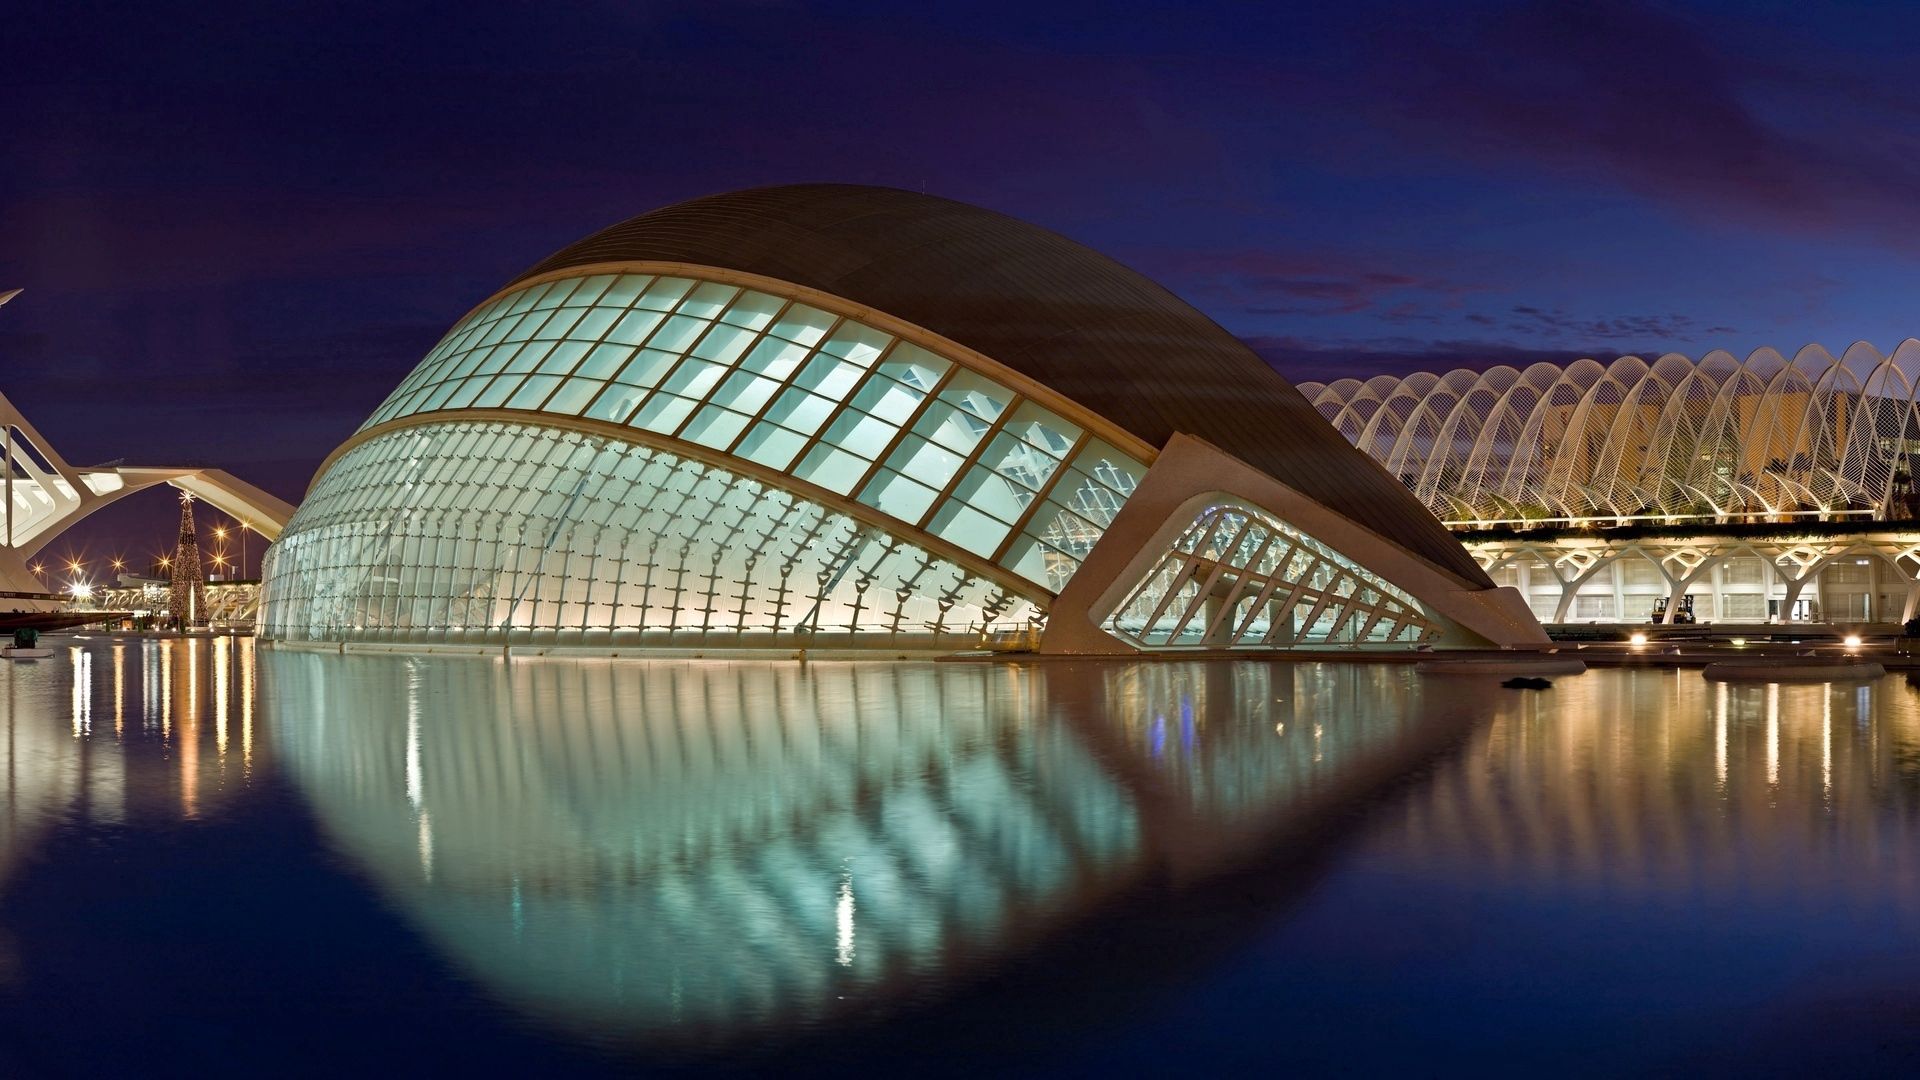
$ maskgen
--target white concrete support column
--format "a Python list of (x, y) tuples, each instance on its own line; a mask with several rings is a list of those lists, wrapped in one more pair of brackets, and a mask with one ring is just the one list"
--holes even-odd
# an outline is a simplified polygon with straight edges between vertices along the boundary
[(1663, 625), (1674, 625), (1691, 578), (1674, 578), (1663, 570), (1662, 577), (1668, 582), (1667, 604), (1661, 620)]
[(1864, 607), (1865, 621), (1869, 623), (1886, 621), (1883, 614), (1879, 609), (1879, 581), (1880, 559), (1877, 552), (1868, 557), (1867, 590)]
[(1552, 621), (1558, 624), (1565, 624), (1568, 619), (1579, 584), (1585, 578), (1585, 574), (1578, 574), (1571, 579), (1561, 577), (1556, 571), (1555, 575), (1561, 589)]
[[(1777, 561), (1781, 553), (1772, 549), (1763, 550), (1755, 546), (1753, 553), (1760, 559), (1763, 569), (1763, 604), (1770, 606), (1778, 605), (1775, 613), (1766, 618), (1767, 623), (1784, 624), (1789, 621), (1791, 604), (1785, 593), (1792, 579), (1780, 571)], [(1782, 589), (1781, 595), (1776, 598), (1775, 587)]]
[(1792, 622), (1792, 612), (1803, 588), (1809, 579), (1805, 576), (1786, 579), (1785, 595), (1781, 602), (1779, 622), (1785, 624)]
[[(1569, 619), (1575, 599), (1580, 589), (1611, 564), (1611, 556), (1592, 556), (1588, 549), (1576, 552), (1571, 552), (1563, 558), (1574, 560), (1583, 556), (1594, 559), (1571, 578), (1562, 578), (1557, 567), (1562, 565), (1562, 560), (1553, 560), (1550, 564), (1556, 577), (1561, 583), (1561, 595), (1556, 609), (1554, 621), (1558, 623), (1566, 623)], [(1569, 561), (1567, 565), (1578, 565), (1573, 561)]]
[(1662, 622), (1670, 625), (1675, 622), (1682, 602), (1689, 591), (1704, 577), (1713, 572), (1718, 563), (1718, 557), (1704, 557), (1682, 576), (1676, 577), (1667, 568), (1670, 561), (1684, 566), (1683, 558), (1698, 554), (1684, 549), (1668, 558), (1656, 561), (1656, 565), (1669, 587), (1667, 608)]

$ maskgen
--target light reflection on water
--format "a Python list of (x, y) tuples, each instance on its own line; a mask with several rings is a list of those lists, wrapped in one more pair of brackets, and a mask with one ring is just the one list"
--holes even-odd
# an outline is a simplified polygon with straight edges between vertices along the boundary
[[(0, 664), (0, 696), (4, 696), (4, 840), (0, 840), (0, 881), (32, 850), (39, 835), (61, 825), (111, 827), (135, 819), (194, 819), (212, 802), (223, 806), (242, 792), (254, 763), (253, 687), (255, 658), (250, 642), (196, 639), (185, 641), (76, 642), (58, 647), (54, 659)], [(242, 716), (243, 740), (230, 756), (225, 733), (229, 715), (237, 708)], [(215, 701), (202, 700), (202, 683), (217, 678)]]
[[(1440, 1067), (1483, 1060), (1628, 1069), (1692, 1061), (1736, 1042), (1778, 1055), (1800, 1012), (1883, 1053), (1896, 1021), (1920, 1015), (1907, 991), (1920, 973), (1920, 694), (1896, 678), (1850, 686), (1711, 684), (1692, 671), (1596, 671), (1533, 694), (1386, 665), (621, 662), (259, 652), (247, 640), (62, 642), (51, 661), (0, 666), (7, 711), (0, 816), (0, 995), (36, 995), (51, 1013), (71, 994), (59, 943), (21, 928), (16, 896), (97, 885), (88, 845), (131, 834), (215, 843), (315, 846), (310, 820), (331, 855), (284, 872), (340, 875), (424, 949), (391, 952), (367, 978), (491, 1004), (440, 1022), (524, 1027), (565, 1066), (579, 1043), (654, 1060), (846, 1041), (898, 1053), (886, 1030), (930, 1031), (950, 1014), (1012, 1033), (1064, 1065), (1136, 1068), (1178, 1044), (1183, 1066)], [(299, 932), (341, 945), (387, 932), (362, 914), (313, 912)], [(330, 1012), (325, 1040), (352, 1049), (359, 1013)], [(96, 976), (143, 1000), (138, 962)], [(164, 1005), (178, 1032), (208, 1021), (185, 1006)], [(1051, 1008), (1007, 992), (1012, 983), (1040, 984)], [(1124, 1001), (1102, 992), (1118, 981), (1144, 989)], [(1892, 1013), (1861, 1022), (1863, 998)]]
[(1641, 894), (1716, 891), (1743, 896), (1790, 895), (1823, 905), (1854, 898), (1915, 912), (1920, 885), (1920, 696), (1896, 678), (1857, 684), (1712, 684), (1685, 670), (1615, 672), (1565, 681), (1549, 696), (1523, 698), (1479, 732), (1466, 750), (1407, 796), (1377, 841), (1402, 867), (1469, 871), (1487, 881), (1528, 889), (1587, 888)]

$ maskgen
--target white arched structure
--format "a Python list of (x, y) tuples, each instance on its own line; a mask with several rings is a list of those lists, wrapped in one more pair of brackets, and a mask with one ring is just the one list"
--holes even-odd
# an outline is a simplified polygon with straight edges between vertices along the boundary
[(641, 215), (569, 246), (508, 284), (461, 319), (321, 468), (292, 524), (263, 565), (262, 640), (312, 647), (707, 649), (977, 648), (982, 642), (1081, 653), (1171, 649), (1539, 645), (1547, 639), (1538, 625), (1391, 476), (1328, 429), (1294, 388), (1223, 328), (1136, 273), (1068, 240), (991, 212), (910, 192), (836, 185), (800, 185), (718, 195)]
[(1816, 344), (1788, 358), (1773, 349), (1759, 349), (1742, 362), (1719, 350), (1696, 362), (1672, 353), (1649, 363), (1638, 357), (1447, 372), (1299, 384), (1299, 389), (1344, 437), (1395, 473), (1442, 521), (1455, 526), (1773, 521), (1913, 518), (1920, 503), (1913, 478), (1920, 453), (1920, 342), (1909, 338), (1888, 357), (1860, 342), (1837, 358)]
[(1517, 590), (1537, 618), (1549, 623), (1669, 621), (1862, 624), (1901, 622), (1920, 614), (1920, 403), (1920, 341), (1909, 339), (1887, 356), (1860, 342), (1838, 357), (1811, 345), (1789, 358), (1769, 348), (1741, 360), (1719, 350), (1695, 362), (1679, 355), (1510, 367), (1300, 384), (1299, 388), (1342, 436), (1381, 463), (1460, 536), (1494, 583)]
[(74, 467), (63, 458), (4, 395), (0, 395), (0, 536), (0, 590), (16, 593), (42, 593), (41, 585), (27, 568), (27, 561), (71, 525), (101, 507), (142, 489), (165, 483), (189, 492), (270, 540), (277, 539), (293, 511), (293, 506), (222, 470), (198, 467), (132, 466), (117, 463), (90, 467)]

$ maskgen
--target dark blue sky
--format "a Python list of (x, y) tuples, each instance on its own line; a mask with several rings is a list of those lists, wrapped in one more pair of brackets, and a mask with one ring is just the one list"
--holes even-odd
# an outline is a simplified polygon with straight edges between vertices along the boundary
[[(0, 54), (0, 286), (29, 290), (0, 314), (0, 386), (72, 460), (209, 461), (296, 499), (321, 457), (351, 432), (452, 321), (514, 274), (581, 234), (671, 201), (734, 187), (815, 179), (897, 185), (977, 203), (1065, 232), (1159, 279), (1241, 336), (1295, 380), (1589, 355), (1875, 343), (1886, 351), (1920, 328), (1909, 297), (1920, 262), (1920, 98), (1909, 75), (1920, 15), (1893, 5), (1726, 4), (1188, 5), (622, 3), (382, 6), (211, 3), (196, 5), (32, 5), (8, 12)], [(160, 548), (173, 511), (155, 494), (75, 531), (89, 554)]]

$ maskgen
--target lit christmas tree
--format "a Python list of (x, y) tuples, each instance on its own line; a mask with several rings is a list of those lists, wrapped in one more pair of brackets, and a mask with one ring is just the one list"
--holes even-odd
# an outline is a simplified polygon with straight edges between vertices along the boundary
[(184, 629), (205, 620), (207, 611), (204, 575), (192, 511), (193, 494), (183, 491), (180, 496), (182, 506), (179, 537), (172, 561), (169, 612), (177, 628)]

